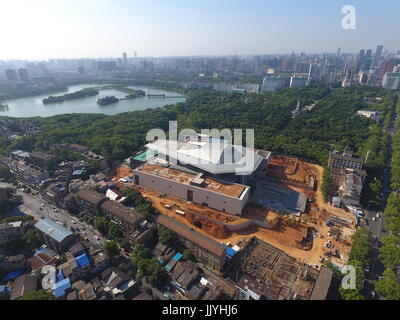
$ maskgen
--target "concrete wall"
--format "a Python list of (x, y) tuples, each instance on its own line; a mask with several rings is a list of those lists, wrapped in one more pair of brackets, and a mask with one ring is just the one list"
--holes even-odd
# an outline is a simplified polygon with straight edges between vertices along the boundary
[(203, 203), (207, 203), (209, 207), (217, 210), (224, 211), (231, 214), (237, 215), (241, 215), (243, 209), (246, 204), (250, 194), (249, 189), (246, 189), (240, 198), (236, 198), (210, 191), (209, 190), (194, 186), (180, 183), (155, 176), (139, 171), (135, 170), (134, 175), (139, 177), (139, 185), (145, 188), (151, 189), (182, 199), (187, 200), (187, 191), (189, 190), (193, 191), (193, 202), (202, 205)]

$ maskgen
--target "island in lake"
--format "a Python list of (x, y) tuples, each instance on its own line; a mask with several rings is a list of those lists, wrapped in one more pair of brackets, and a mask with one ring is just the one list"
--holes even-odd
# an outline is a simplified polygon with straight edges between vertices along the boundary
[(99, 98), (97, 102), (98, 105), (103, 105), (101, 106), (117, 103), (119, 102), (119, 99), (114, 96), (107, 96), (103, 98)]
[(43, 104), (48, 104), (62, 102), (66, 100), (70, 100), (75, 99), (92, 96), (98, 95), (99, 91), (95, 89), (91, 88), (86, 88), (75, 92), (66, 94), (61, 96), (50, 96), (47, 98), (43, 99)]
[(128, 95), (124, 97), (127, 99), (133, 99), (142, 97), (146, 96), (146, 92), (142, 90), (136, 90), (130, 89), (130, 91)]
[(5, 105), (1, 104), (0, 105), (0, 111), (5, 111), (9, 109), (8, 105), (4, 104)]

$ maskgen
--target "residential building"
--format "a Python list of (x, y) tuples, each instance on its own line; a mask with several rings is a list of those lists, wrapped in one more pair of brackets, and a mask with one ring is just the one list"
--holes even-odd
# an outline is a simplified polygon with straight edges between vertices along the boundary
[(292, 76), (290, 79), (290, 87), (302, 87), (307, 86), (308, 82), (308, 78), (307, 77), (297, 76)]
[(134, 287), (136, 283), (133, 279), (118, 269), (116, 268), (108, 268), (100, 274), (100, 278), (104, 286), (104, 291), (109, 292), (115, 297), (125, 293)]
[(12, 69), (6, 69), (5, 71), (6, 79), (9, 81), (18, 81), (17, 72), (16, 70)]
[(97, 215), (99, 211), (100, 205), (109, 200), (108, 199), (104, 194), (103, 196), (103, 194), (84, 189), (78, 191), (75, 196), (78, 208), (82, 211), (85, 211), (90, 214), (94, 216), (96, 216)]
[(329, 290), (332, 282), (333, 277), (333, 273), (332, 270), (327, 267), (323, 266), (322, 266), (320, 271), (318, 277), (311, 295), (310, 300), (326, 300), (328, 295)]
[(40, 270), (46, 265), (51, 265), (55, 266), (59, 258), (56, 252), (50, 249), (45, 245), (44, 245), (37, 250), (36, 250), (32, 258), (28, 259), (30, 263), (32, 270)]
[(328, 161), (328, 166), (330, 174), (329, 180), (331, 193), (338, 193), (344, 203), (345, 203), (343, 196), (348, 199), (348, 202), (358, 201), (362, 191), (362, 186), (366, 176), (366, 172), (364, 169), (364, 161), (363, 157), (354, 155), (351, 151), (346, 151), (341, 154), (337, 151), (332, 151)]
[(126, 236), (131, 237), (134, 231), (138, 229), (139, 223), (144, 220), (144, 216), (140, 214), (131, 209), (126, 207), (115, 201), (109, 200), (104, 202), (100, 206), (100, 212), (106, 215), (111, 220), (116, 222), (120, 228), (125, 234)]
[(41, 182), (50, 178), (50, 175), (48, 171), (22, 161), (11, 161), (7, 164), (10, 171), (14, 176), (16, 178), (31, 186), (38, 186)]
[(24, 274), (15, 280), (12, 290), (12, 294), (11, 295), (10, 300), (16, 300), (26, 294), (30, 292), (34, 291), (38, 289), (38, 281), (36, 277), (30, 275)]
[(21, 69), (18, 69), (18, 73), (20, 81), (24, 82), (28, 82), (30, 81), (30, 77), (27, 69), (23, 68), (19, 68)]
[(180, 242), (187, 248), (191, 250), (196, 258), (198, 260), (202, 262), (210, 268), (216, 270), (222, 270), (223, 266), (224, 266), (226, 257), (225, 246), (185, 225), (165, 215), (160, 215), (157, 219), (157, 224), (166, 228), (176, 233)]
[(345, 178), (342, 184), (339, 189), (339, 193), (343, 202), (347, 206), (360, 206), (360, 200), (362, 192), (365, 176), (361, 174), (357, 171), (353, 169), (346, 169)]
[(25, 232), (25, 223), (21, 221), (16, 221), (18, 222), (12, 222), (4, 223), (0, 224), (0, 245), (3, 245), (10, 240), (11, 237), (18, 236), (22, 236)]
[(90, 260), (86, 253), (84, 252), (80, 254), (75, 257), (69, 252), (67, 252), (67, 261), (58, 267), (66, 278), (69, 278), (71, 282), (74, 282), (85, 277), (89, 272), (91, 268)]
[(262, 93), (269, 92), (273, 92), (278, 90), (284, 88), (286, 83), (287, 79), (279, 77), (273, 76), (268, 76), (263, 79), (263, 83), (261, 87), (261, 91)]
[(27, 266), (27, 261), (22, 253), (18, 255), (10, 256), (0, 256), (0, 269), (5, 270), (19, 270), (17, 269), (24, 270)]
[(30, 155), (29, 161), (33, 164), (44, 169), (47, 169), (52, 163), (53, 165), (56, 158), (55, 156), (45, 153), (41, 152), (31, 152)]

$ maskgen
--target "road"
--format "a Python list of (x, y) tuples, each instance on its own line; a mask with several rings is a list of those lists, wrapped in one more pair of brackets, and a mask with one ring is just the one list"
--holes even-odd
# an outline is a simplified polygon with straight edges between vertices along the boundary
[[(373, 285), (370, 281), (380, 278), (384, 270), (384, 267), (378, 259), (379, 249), (382, 237), (387, 236), (388, 233), (385, 227), (385, 219), (382, 213), (385, 209), (388, 197), (392, 191), (390, 186), (391, 182), (391, 178), (392, 144), (392, 140), (398, 129), (397, 126), (397, 122), (398, 114), (395, 113), (390, 128), (386, 130), (390, 136), (390, 146), (387, 151), (387, 164), (382, 177), (381, 182), (382, 186), (381, 193), (382, 200), (378, 211), (364, 211), (369, 224), (369, 228), (374, 238), (373, 247), (373, 258), (370, 272), (367, 272), (367, 282), (366, 286), (369, 293), (373, 290)], [(372, 297), (376, 299), (381, 299), (381, 297)], [(375, 216), (375, 221), (372, 220)], [(377, 216), (379, 214), (379, 219)]]
[[(11, 215), (28, 215), (32, 216), (39, 221), (43, 217), (52, 219), (52, 220), (61, 222), (64, 227), (68, 228), (76, 234), (80, 234), (82, 238), (86, 236), (91, 244), (95, 247), (99, 247), (108, 240), (100, 234), (96, 229), (82, 221), (79, 221), (77, 218), (70, 215), (64, 210), (57, 208), (42, 198), (40, 194), (37, 195), (25, 193), (17, 189), (17, 194), (22, 196), (23, 200), (23, 204), (18, 208), (14, 209)], [(16, 188), (11, 184), (0, 181), (0, 188), (11, 187)], [(44, 207), (41, 205), (44, 204)]]

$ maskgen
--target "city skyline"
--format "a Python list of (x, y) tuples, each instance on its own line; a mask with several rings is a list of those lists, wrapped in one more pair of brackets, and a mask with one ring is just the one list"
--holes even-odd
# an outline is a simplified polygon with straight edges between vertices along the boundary
[[(216, 56), (231, 55), (235, 52), (239, 55), (289, 54), (293, 51), (311, 53), (335, 52), (340, 47), (343, 53), (357, 53), (361, 47), (374, 49), (379, 43), (391, 52), (397, 52), (395, 45), (400, 28), (390, 22), (396, 17), (400, 4), (391, 0), (385, 2), (385, 15), (375, 16), (382, 8), (382, 4), (357, 1), (351, 3), (356, 9), (356, 30), (345, 30), (340, 26), (343, 16), (341, 8), (349, 3), (345, 1), (334, 1), (327, 3), (317, 3), (307, 0), (301, 2), (288, 0), (282, 1), (277, 4), (271, 1), (250, 1), (243, 3), (222, 0), (215, 3), (208, 0), (193, 4), (189, 4), (179, 0), (170, 1), (166, 3), (159, 1), (148, 3), (121, 0), (115, 1), (96, 1), (96, 7), (91, 0), (78, 1), (17, 0), (3, 1), (0, 5), (1, 10), (8, 13), (0, 22), (1, 37), (6, 44), (0, 53), (0, 60), (32, 60), (98, 58), (121, 57), (122, 51), (133, 57), (136, 50), (140, 57)], [(18, 25), (17, 21), (25, 21)]]

